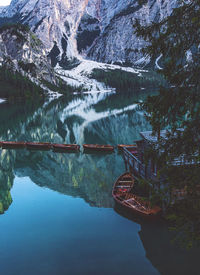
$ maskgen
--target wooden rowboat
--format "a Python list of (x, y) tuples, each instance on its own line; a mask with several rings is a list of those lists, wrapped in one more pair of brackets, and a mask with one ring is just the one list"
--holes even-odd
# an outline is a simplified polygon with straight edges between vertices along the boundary
[(30, 150), (50, 150), (52, 148), (52, 144), (50, 143), (44, 143), (40, 142), (42, 143), (35, 142), (37, 143), (31, 142), (26, 142), (26, 148)]
[[(125, 172), (127, 173), (122, 174), (117, 180), (114, 185), (112, 193), (113, 197), (118, 200), (118, 194), (130, 192), (132, 189), (134, 185), (134, 177), (129, 172)], [(121, 203), (121, 200), (120, 201)]]
[(79, 145), (75, 144), (52, 144), (52, 147), (54, 151), (67, 151), (65, 152), (70, 151), (68, 152), (73, 151), (79, 151), (80, 147)]
[(106, 151), (110, 152), (114, 151), (114, 146), (108, 145), (91, 144), (83, 144), (83, 148), (86, 150), (102, 151)]
[(149, 201), (145, 201), (140, 197), (135, 195), (131, 192), (134, 185), (134, 180), (133, 176), (129, 173), (125, 173), (118, 178), (114, 185), (112, 193), (113, 197), (118, 204), (124, 207), (134, 213), (142, 216), (149, 217), (154, 217), (161, 213), (161, 208), (157, 206), (152, 207), (150, 202)]
[(1, 142), (1, 145), (3, 149), (9, 148), (12, 149), (18, 149), (25, 148), (26, 145), (25, 142), (18, 142), (8, 141), (5, 141)]

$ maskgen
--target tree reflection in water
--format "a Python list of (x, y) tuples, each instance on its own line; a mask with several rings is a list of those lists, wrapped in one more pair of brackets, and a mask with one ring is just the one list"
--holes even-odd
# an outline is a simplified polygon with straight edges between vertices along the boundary
[(114, 209), (117, 213), (125, 218), (130, 220), (141, 225), (141, 229), (138, 233), (141, 240), (144, 248), (146, 252), (146, 257), (159, 272), (164, 275), (175, 274), (179, 275), (194, 274), (198, 274), (199, 264), (199, 258), (200, 248), (198, 247), (192, 248), (191, 250), (187, 250), (173, 244), (172, 241), (173, 237), (172, 232), (169, 231), (167, 226), (164, 220), (160, 219), (151, 221), (133, 214), (128, 213), (123, 209), (119, 206), (115, 205)]
[[(131, 143), (139, 138), (139, 132), (151, 129), (141, 112), (137, 107), (137, 102), (143, 99), (145, 95), (141, 94), (129, 95), (125, 101), (123, 95), (109, 95), (101, 94), (63, 98), (48, 102), (39, 102), (28, 104), (21, 103), (13, 105), (1, 105), (0, 112), (0, 132), (1, 140), (26, 141), (61, 143), (97, 143), (106, 144)], [(23, 150), (0, 150), (0, 212), (5, 211), (13, 201), (9, 193), (13, 183), (14, 175), (21, 177), (28, 177), (39, 186), (45, 187), (70, 196), (83, 198), (90, 206), (111, 208), (114, 206), (111, 194), (113, 182), (124, 170), (124, 164), (120, 155), (116, 152), (109, 155), (79, 153), (75, 154), (64, 154), (48, 151), (44, 152)], [(170, 242), (170, 235), (164, 223), (150, 223), (140, 219), (131, 217), (132, 221), (141, 225), (140, 238), (146, 251), (146, 256), (161, 274), (196, 274), (198, 262), (199, 249), (187, 252), (174, 247)]]
[[(145, 97), (145, 93), (141, 92), (134, 95), (128, 94), (125, 101), (123, 94), (101, 94), (68, 97), (45, 102), (40, 101), (28, 103), (20, 102), (17, 104), (2, 104), (0, 110), (0, 130), (1, 140), (16, 141), (27, 141), (61, 143), (75, 143), (79, 144), (88, 143), (115, 144), (122, 143), (128, 143), (139, 137), (139, 132), (149, 127), (142, 114), (137, 109), (137, 102)], [(13, 168), (19, 176), (28, 176), (37, 184), (41, 186), (47, 186), (52, 189), (67, 194), (84, 197), (84, 199), (92, 205), (102, 207), (111, 207), (113, 202), (110, 196), (113, 182), (122, 169), (123, 165), (122, 160), (117, 154), (108, 155), (63, 154), (48, 152), (32, 152), (24, 150), (2, 150), (1, 155), (2, 170), (1, 181), (1, 196), (6, 210), (6, 201), (11, 203), (11, 198), (4, 190), (10, 190), (13, 179)], [(8, 171), (4, 169), (7, 161)]]

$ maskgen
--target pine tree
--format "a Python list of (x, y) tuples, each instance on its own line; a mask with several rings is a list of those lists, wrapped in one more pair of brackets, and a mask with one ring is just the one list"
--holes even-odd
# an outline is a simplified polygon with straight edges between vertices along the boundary
[(143, 51), (149, 54), (153, 60), (160, 56), (160, 66), (162, 69), (160, 72), (168, 82), (168, 87), (160, 87), (159, 95), (149, 97), (143, 105), (144, 108), (148, 114), (148, 118), (152, 126), (154, 133), (159, 135), (159, 131), (164, 128), (170, 128), (174, 134), (179, 127), (184, 130), (181, 135), (177, 135), (177, 139), (170, 139), (166, 145), (165, 152), (168, 156), (172, 153), (177, 155), (186, 154), (189, 158), (194, 157), (194, 161), (199, 161), (200, 157), (200, 129), (199, 125), (200, 117), (200, 29), (200, 0), (195, 0), (191, 1), (181, 1), (181, 5), (173, 11), (172, 15), (164, 19), (158, 23), (153, 23), (148, 26), (143, 26), (136, 20), (134, 25), (137, 34), (149, 42), (149, 44)]
[[(200, 208), (199, 198), (200, 192), (200, 171), (199, 167), (200, 157), (200, 0), (180, 1), (179, 7), (173, 10), (173, 13), (168, 17), (157, 23), (153, 23), (147, 26), (142, 26), (137, 19), (134, 25), (136, 34), (144, 38), (148, 42), (148, 46), (142, 50), (149, 55), (152, 60), (159, 60), (160, 74), (162, 74), (167, 82), (167, 86), (160, 88), (158, 95), (148, 97), (142, 105), (152, 126), (154, 134), (159, 135), (161, 129), (170, 129), (168, 139), (164, 142), (160, 142), (157, 147), (159, 154), (157, 161), (163, 164), (162, 171), (165, 175), (165, 180), (170, 191), (174, 188), (186, 188), (187, 192), (187, 197), (183, 200), (178, 202), (169, 209), (169, 216), (174, 226), (177, 230), (182, 232), (181, 236), (188, 247), (192, 246), (193, 242), (200, 239), (200, 224), (199, 220)], [(179, 157), (184, 156), (185, 160), (194, 163), (190, 166), (174, 167), (167, 165), (174, 157)], [(154, 154), (150, 152), (149, 155)]]

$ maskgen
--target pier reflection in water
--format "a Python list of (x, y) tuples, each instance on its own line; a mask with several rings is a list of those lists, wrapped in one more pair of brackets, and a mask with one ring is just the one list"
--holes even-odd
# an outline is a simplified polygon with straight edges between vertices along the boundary
[[(75, 96), (67, 99), (63, 98), (48, 102), (19, 103), (11, 105), (9, 104), (1, 104), (0, 113), (0, 132), (1, 140), (12, 141), (26, 141), (60, 143), (76, 143), (81, 145), (85, 143), (116, 144), (125, 142), (128, 143), (138, 138), (140, 130), (149, 127), (146, 122), (143, 116), (137, 109), (137, 102), (144, 97), (144, 92), (139, 94), (133, 95), (127, 95), (126, 101), (123, 94), (100, 94), (79, 96)], [(14, 176), (13, 168), (17, 174), (29, 176), (39, 185), (46, 185), (55, 190), (60, 190), (64, 193), (66, 182), (74, 186), (76, 193), (81, 184), (81, 193), (84, 188), (82, 182), (85, 182), (85, 189), (84, 193), (87, 200), (99, 207), (102, 199), (104, 205), (112, 206), (112, 199), (106, 199), (112, 187), (112, 182), (114, 178), (118, 176), (123, 166), (122, 160), (116, 153), (111, 156), (98, 155), (68, 154), (63, 154), (48, 152), (34, 152), (22, 150), (2, 150), (0, 164), (2, 172), (0, 176), (2, 180), (2, 189), (6, 190), (8, 199), (5, 199), (6, 195), (4, 192), (4, 200), (2, 208), (7, 209), (11, 201), (9, 193)], [(105, 196), (101, 199), (93, 198), (94, 194), (99, 192), (92, 187), (90, 195), (87, 189), (88, 182), (94, 181), (98, 179), (97, 189), (105, 190)], [(55, 188), (55, 182), (58, 182)]]
[[(186, 274), (190, 269), (194, 271), (198, 264), (196, 257), (198, 251), (182, 252), (170, 244), (170, 239), (166, 226), (151, 224), (138, 220), (131, 221), (122, 217), (113, 210), (114, 205), (111, 193), (113, 183), (118, 176), (124, 172), (124, 163), (117, 151), (112, 155), (92, 154), (62, 154), (49, 151), (44, 152), (23, 150), (0, 150), (0, 199), (3, 210), (9, 209), (0, 218), (1, 233), (0, 238), (0, 264), (4, 275), (11, 274), (118, 274), (126, 272), (130, 274)], [(63, 98), (49, 102), (31, 104), (1, 105), (0, 112), (0, 132), (1, 140), (26, 141), (62, 143), (95, 143), (116, 145), (120, 143), (130, 143), (139, 138), (139, 131), (151, 130), (142, 113), (137, 108), (137, 103), (145, 97), (140, 93), (135, 95), (128, 95), (124, 101), (124, 95), (106, 94), (101, 94), (82, 96), (76, 96), (67, 100)]]

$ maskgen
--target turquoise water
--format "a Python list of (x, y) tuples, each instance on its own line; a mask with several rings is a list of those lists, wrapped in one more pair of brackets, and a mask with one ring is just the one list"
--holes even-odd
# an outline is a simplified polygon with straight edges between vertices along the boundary
[(70, 197), (48, 189), (38, 187), (28, 178), (21, 178), (15, 177), (14, 186), (12, 192), (12, 196), (15, 200), (9, 210), (1, 218), (0, 226), (3, 233), (0, 238), (1, 245), (0, 256), (1, 270), (2, 274), (88, 274), (119, 274), (125, 271), (129, 272), (134, 263), (141, 264), (140, 268), (137, 267), (137, 274), (158, 274), (151, 264), (145, 257), (145, 251), (138, 237), (139, 225), (128, 220), (120, 216), (111, 208), (102, 208), (90, 207), (83, 199)]
[[(136, 218), (130, 217), (114, 207), (113, 199), (111, 194), (113, 182), (125, 169), (122, 157), (116, 152), (110, 155), (98, 154), (64, 154), (47, 151), (10, 150), (0, 150), (0, 201), (5, 211), (0, 217), (0, 270), (2, 275), (49, 274), (107, 274), (199, 274), (199, 248), (188, 251), (175, 247), (170, 241), (170, 234), (165, 224), (161, 222), (152, 223)], [(107, 94), (89, 95), (80, 97), (76, 96), (69, 99), (62, 98), (50, 102), (26, 104), (0, 105), (0, 136), (2, 140), (46, 141), (60, 143), (98, 143), (107, 144), (130, 143), (139, 138), (139, 132), (151, 129), (136, 104), (144, 98), (144, 93), (133, 95), (127, 95), (125, 100), (123, 95)]]

